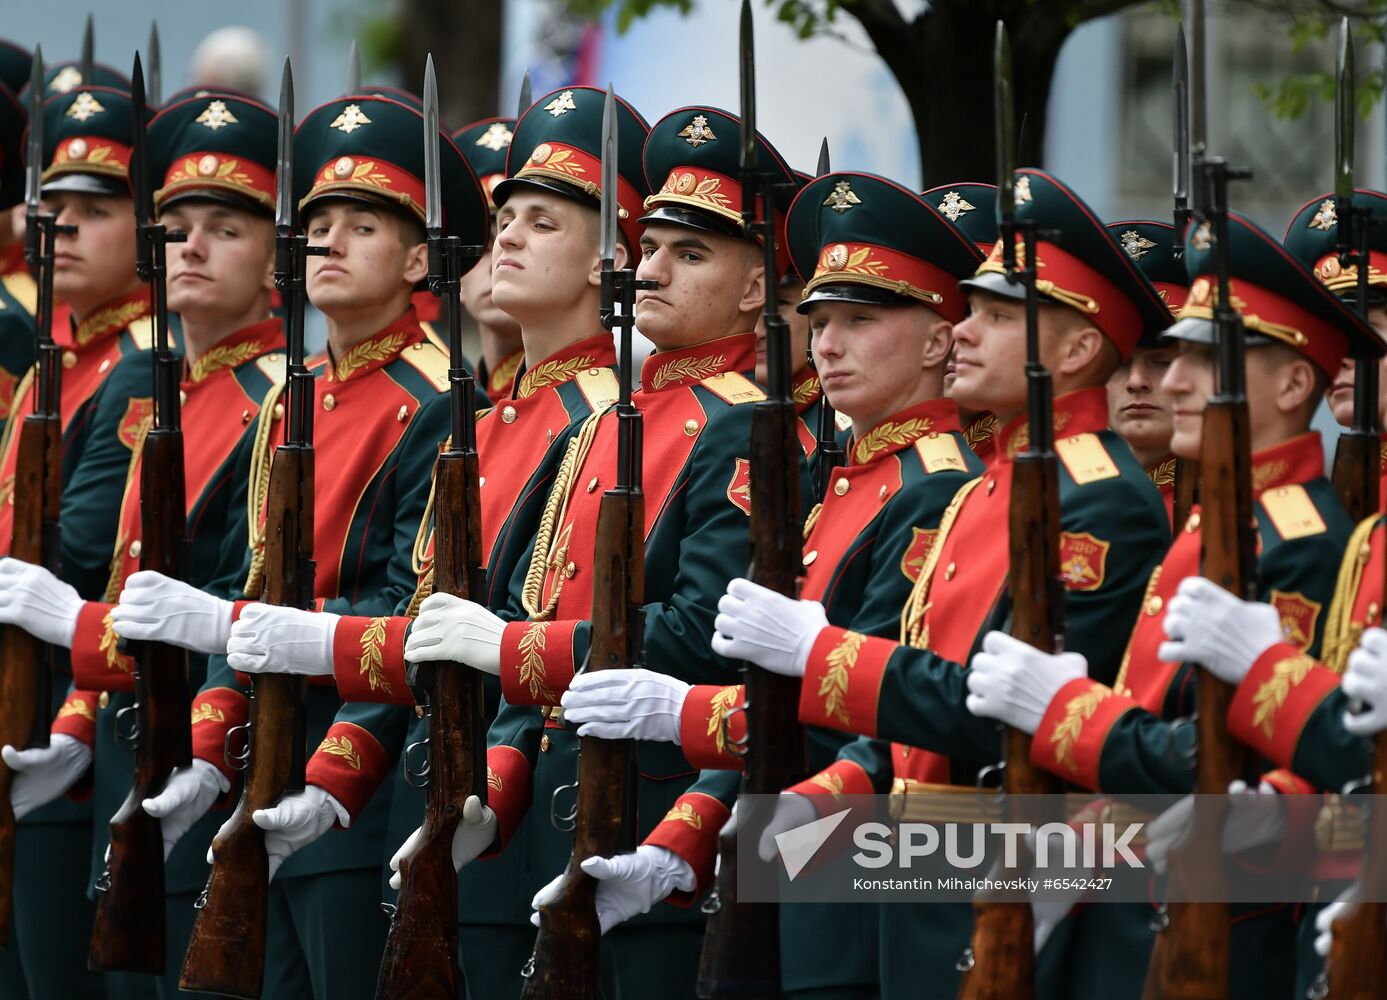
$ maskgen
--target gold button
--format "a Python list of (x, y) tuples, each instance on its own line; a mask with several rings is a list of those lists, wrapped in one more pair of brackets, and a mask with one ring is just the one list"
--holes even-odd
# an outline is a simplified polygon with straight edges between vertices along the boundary
[(1366, 540), (1361, 546), (1358, 553), (1358, 557), (1361, 561), (1365, 561), (1370, 557), (1371, 551), (1371, 546)]
[(587, 373), (591, 376), (595, 376), (598, 375), (600, 370), (595, 367), (587, 369)]
[(1376, 602), (1370, 602), (1367, 609), (1365, 624), (1370, 626), (1376, 623), (1380, 612), (1380, 605)]
[(422, 350), (424, 347), (424, 342), (418, 342), (413, 345), (412, 349), (416, 351)]
[(110, 702), (110, 697), (109, 692), (103, 691), (99, 693), (98, 702), (99, 709), (103, 709), (107, 708)]
[(590, 494), (595, 491), (599, 483), (598, 477), (594, 476), (587, 485), (586, 490)]
[(804, 566), (808, 567), (814, 563), (818, 556), (817, 550), (811, 550), (805, 554), (802, 561)]
[(400, 422), (405, 422), (408, 418), (409, 413), (406, 405), (402, 405), (397, 413), (397, 420)]
[(251, 417), (250, 413), (248, 409), (243, 409), (241, 420), (243, 424), (249, 424)]
[(908, 746), (901, 746), (901, 755), (904, 760), (909, 757), (912, 749)]
[(887, 498), (888, 494), (888, 488), (884, 485), (880, 487), (879, 494), (879, 499), (884, 502)]
[(277, 421), (283, 419), (284, 415), (284, 408), (283, 404), (277, 403), (273, 409), (273, 419)]
[(1163, 599), (1158, 595), (1154, 595), (1147, 601), (1144, 611), (1149, 616), (1155, 616), (1159, 614), (1163, 607)]
[(478, 482), (479, 488), (486, 485), (486, 477), (480, 477)]
[(77, 357), (75, 352), (69, 350), (62, 353), (61, 362), (64, 368), (71, 369), (77, 364)]
[(689, 419), (684, 424), (684, 433), (688, 436), (695, 436), (700, 426), (695, 420)]
[(550, 748), (550, 740), (548, 734), (544, 734), (541, 739), (540, 744), (540, 752), (547, 752)]
[(179, 397), (180, 401), (180, 405), (186, 405), (188, 399), (187, 394), (185, 390), (180, 390)]
[(946, 568), (945, 573), (945, 580), (952, 580), (955, 576), (957, 567), (955, 562), (950, 562)]
[(996, 487), (996, 483), (995, 479), (993, 480), (989, 480), (987, 484), (987, 489), (986, 491), (989, 496), (993, 493)]
[(572, 579), (576, 573), (576, 564), (570, 560), (564, 568), (564, 576), (569, 579)]
[(552, 429), (546, 429), (546, 443), (552, 442), (554, 433)]
[(142, 549), (142, 545), (140, 540), (136, 539), (130, 543), (128, 549), (129, 557), (136, 558), (140, 556)]
[(426, 713), (424, 706), (420, 705), (416, 705), (415, 710), (417, 717), (421, 719), (425, 717)]
[(516, 419), (517, 414), (515, 408), (510, 405), (506, 405), (501, 412), (501, 418), (505, 424), (513, 423)]
[(835, 495), (843, 496), (849, 491), (850, 487), (849, 481), (844, 477), (839, 477), (835, 483), (834, 488)]
[(1199, 512), (1192, 512), (1188, 518), (1184, 529), (1186, 533), (1193, 533), (1199, 530), (1201, 519)]
[(324, 396), (322, 400), (322, 406), (325, 411), (330, 411), (334, 409), (336, 405), (335, 396), (330, 393)]
[(103, 359), (98, 368), (99, 373), (105, 373), (110, 368), (111, 364), (110, 359)]

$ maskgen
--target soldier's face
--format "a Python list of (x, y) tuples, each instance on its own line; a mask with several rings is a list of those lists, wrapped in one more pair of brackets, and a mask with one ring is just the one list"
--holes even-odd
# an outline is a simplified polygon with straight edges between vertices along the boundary
[[(1352, 359), (1346, 358), (1326, 395), (1326, 401), (1336, 422), (1343, 426), (1350, 426), (1352, 422), (1356, 364)], [(1374, 306), (1369, 309), (1368, 321), (1380, 335), (1387, 339), (1387, 306)], [(1379, 396), (1379, 420), (1387, 419), (1387, 357), (1380, 362)]]
[(460, 287), (462, 304), (474, 321), (495, 331), (514, 331), (518, 338), (518, 326), (510, 315), (495, 305), (492, 294), (492, 246), (489, 245), (483, 255), (467, 273), (462, 276)]
[(1144, 462), (1146, 452), (1158, 458), (1167, 451), (1172, 431), (1171, 401), (1162, 384), (1166, 372), (1179, 350), (1173, 345), (1135, 350), (1129, 360), (1118, 367), (1107, 383), (1110, 426), (1127, 442)]
[(55, 242), (54, 291), (57, 297), (71, 306), (79, 318), (87, 311), (133, 290), (139, 282), (134, 269), (135, 239), (132, 199), (71, 192), (56, 192), (44, 199), (44, 210), (56, 214), (58, 224), (78, 227), (75, 235), (58, 235)]
[(1170, 451), (1179, 458), (1197, 459), (1200, 453), (1204, 409), (1214, 389), (1214, 361), (1212, 352), (1207, 345), (1185, 342), (1181, 342), (1163, 377), (1162, 389), (1169, 396), (1172, 418), (1172, 431)]
[[(783, 281), (778, 287), (776, 296), (778, 313), (787, 326), (789, 334), (791, 371), (793, 375), (797, 375), (808, 365), (809, 330), (810, 326), (809, 317), (796, 311), (796, 307), (801, 300), (804, 284), (799, 281)], [(768, 383), (766, 332), (763, 318), (758, 318), (755, 328), (756, 340), (756, 380), (764, 386)]]
[(600, 285), (598, 211), (540, 188), (522, 187), (515, 191), (498, 210), (495, 239), (492, 250), (491, 297), (494, 304), (525, 327), (571, 312), (581, 304), (589, 289)]
[(274, 227), (271, 220), (213, 202), (184, 201), (176, 203), (160, 215), (159, 221), (172, 233), (186, 234), (185, 242), (168, 245), (168, 301), (171, 310), (205, 320), (224, 319), (234, 324), (225, 333), (266, 317), (274, 267)]
[[(852, 419), (855, 431), (864, 431), (929, 396), (938, 394), (942, 383), (942, 366), (949, 350), (951, 326), (923, 305), (881, 306), (839, 302), (822, 302), (812, 305), (809, 320), (816, 366), (826, 395), (832, 406)], [(931, 386), (926, 381), (925, 372), (935, 371), (939, 380)]]
[(954, 328), (953, 379), (951, 395), (958, 405), (972, 411), (993, 411), (1001, 422), (1020, 412), (1026, 401), (1025, 364), (1025, 311), (1023, 302), (976, 291), (969, 293), (970, 315)]
[(355, 201), (332, 201), (315, 208), (304, 222), (309, 245), (327, 247), (328, 255), (307, 257), (307, 291), (311, 303), (330, 318), (360, 309), (377, 309), (394, 298), (408, 299), (414, 285), (428, 274), (426, 246), (406, 241), (406, 224), (389, 211)]
[(638, 278), (656, 282), (656, 289), (638, 291), (635, 310), (637, 327), (661, 350), (672, 350), (752, 330), (764, 302), (764, 266), (757, 263), (761, 251), (751, 242), (666, 223), (651, 223), (641, 237), (641, 259), (637, 269)]

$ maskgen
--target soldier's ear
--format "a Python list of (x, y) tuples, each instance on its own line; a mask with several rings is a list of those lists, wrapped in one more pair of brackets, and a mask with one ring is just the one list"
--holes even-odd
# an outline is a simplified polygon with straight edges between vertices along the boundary
[(952, 347), (952, 338), (953, 324), (929, 310), (925, 311), (926, 322), (924, 326), (924, 340), (921, 351), (921, 365), (924, 370), (940, 367), (946, 363)]
[(764, 264), (753, 267), (747, 271), (747, 278), (742, 296), (738, 305), (738, 311), (742, 313), (758, 313), (763, 310), (766, 302), (766, 274)]
[(1279, 411), (1289, 414), (1302, 409), (1310, 419), (1322, 393), (1320, 389), (1321, 380), (1314, 365), (1307, 359), (1297, 354), (1282, 365), (1277, 387), (1276, 404)]
[[(615, 248), (614, 259), (614, 266), (617, 271), (626, 267), (630, 256), (623, 240), (618, 240)], [(601, 257), (595, 257), (593, 265), (588, 276), (588, 284), (598, 288), (601, 284), (602, 262)]]
[(427, 243), (417, 243), (408, 247), (405, 252), (405, 265), (403, 279), (412, 286), (424, 280), (428, 275), (428, 266)]
[[(1102, 333), (1092, 325), (1072, 326), (1060, 339), (1058, 354), (1054, 369), (1057, 374), (1075, 375), (1102, 364), (1105, 354), (1104, 347), (1108, 342)], [(1106, 372), (1098, 383), (1106, 382)]]

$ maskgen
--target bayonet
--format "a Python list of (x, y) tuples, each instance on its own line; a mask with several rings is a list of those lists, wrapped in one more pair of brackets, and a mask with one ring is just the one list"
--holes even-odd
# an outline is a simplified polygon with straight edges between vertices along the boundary
[(162, 103), (160, 39), (157, 25), (157, 21), (152, 21), (147, 45), (149, 69), (147, 81), (147, 99), (151, 107), (158, 108)]
[(758, 152), (756, 142), (756, 113), (754, 31), (750, 0), (742, 0), (739, 33), (739, 73), (741, 129), (741, 141), (739, 163), (742, 180), (742, 224), (749, 228), (755, 224), (756, 178), (758, 167)]
[(532, 84), (530, 71), (527, 69), (524, 74), (519, 93), (516, 116), (517, 120), (523, 116), (533, 103), (532, 94)]
[(1013, 229), (1015, 209), (1014, 112), (1012, 85), (1012, 62), (1008, 34), (1004, 23), (999, 20), (996, 26), (994, 48), (995, 86), (994, 91), (995, 147), (997, 186), (997, 220), (999, 231), (1005, 234), (1003, 241), (1003, 259), (1009, 278), (1016, 269), (1014, 233)]
[(823, 176), (831, 172), (831, 166), (829, 144), (826, 135), (822, 140), (817, 163), (815, 177)]
[(131, 100), (134, 123), (132, 134), (132, 147), (129, 165), (129, 181), (132, 193), (137, 234), (136, 269), (141, 281), (150, 281), (150, 247), (146, 237), (151, 215), (149, 201), (147, 138), (147, 99), (141, 57), (137, 50), (134, 57), (131, 79)]
[(617, 168), (617, 120), (614, 94), (609, 81), (604, 103), (601, 153), (600, 256), (604, 269), (614, 266), (617, 237), (617, 201), (615, 195), (618, 183)]
[(1207, 111), (1204, 0), (1189, 0), (1189, 72), (1188, 76), (1189, 128), (1189, 143), (1191, 162), (1207, 153)]
[(442, 219), (439, 132), (438, 92), (434, 65), (431, 52), (426, 59), (423, 102), (424, 106), (425, 223), (428, 234), (432, 239), (442, 235)]
[(1354, 157), (1356, 116), (1353, 41), (1348, 17), (1343, 17), (1341, 25), (1336, 75), (1334, 192), (1340, 201), (1339, 212), (1338, 241), (1341, 254), (1352, 252), (1353, 247), (1351, 229), (1344, 211), (1351, 208), (1351, 202), (1354, 191)]
[(291, 234), (293, 213), (292, 180), (292, 165), (294, 114), (294, 97), (292, 71), (289, 57), (285, 58), (282, 74), (279, 107), (276, 170), (276, 204), (275, 225), (281, 235), (287, 236)]
[(79, 67), (82, 86), (91, 86), (95, 80), (94, 39), (93, 14), (89, 13), (86, 20), (82, 43)]
[(1191, 215), (1189, 207), (1190, 147), (1190, 129), (1189, 118), (1190, 108), (1188, 55), (1183, 24), (1177, 25), (1172, 74), (1173, 124), (1172, 192), (1174, 205), (1174, 233), (1173, 254), (1178, 260), (1184, 256), (1184, 232)]
[(349, 95), (357, 94), (361, 88), (361, 68), (359, 46), (357, 40), (353, 39), (349, 51), (347, 63), (346, 88), (345, 93)]
[[(27, 234), (29, 252), (37, 253), (37, 232), (32, 223), (40, 213), (41, 181), (43, 165), (44, 118), (43, 114), (44, 94), (44, 71), (41, 45), (37, 45), (33, 53), (28, 102), (28, 129), (25, 166), (25, 198), (30, 225)], [(29, 263), (32, 268), (37, 266), (37, 262), (31, 259)]]

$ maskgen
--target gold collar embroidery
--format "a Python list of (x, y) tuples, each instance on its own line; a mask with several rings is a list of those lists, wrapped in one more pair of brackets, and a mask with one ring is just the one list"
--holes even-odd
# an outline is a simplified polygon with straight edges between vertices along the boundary
[(399, 352), (406, 342), (407, 334), (400, 332), (372, 338), (355, 345), (346, 352), (334, 367), (334, 379), (339, 382), (345, 381), (357, 372), (373, 363), (386, 361)]
[(524, 399), (549, 386), (569, 381), (576, 376), (579, 372), (594, 366), (595, 360), (590, 356), (582, 356), (574, 359), (546, 361), (525, 372), (521, 379), (516, 393), (517, 398)]
[(197, 359), (190, 367), (189, 380), (195, 383), (200, 382), (217, 372), (229, 368), (233, 368), (257, 356), (264, 348), (259, 340), (251, 340), (235, 344), (215, 346)]
[(657, 368), (651, 379), (650, 391), (658, 391), (672, 384), (697, 382), (709, 377), (724, 369), (726, 365), (726, 356), (720, 354), (715, 357), (684, 357), (672, 359)]
[(929, 432), (932, 422), (929, 418), (910, 418), (903, 421), (887, 421), (870, 430), (854, 447), (853, 460), (855, 464), (865, 465), (886, 452), (906, 446), (925, 434)]
[(127, 327), (134, 321), (149, 313), (149, 302), (141, 297), (101, 309), (77, 325), (74, 336), (78, 345), (84, 346), (101, 335)]

